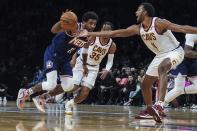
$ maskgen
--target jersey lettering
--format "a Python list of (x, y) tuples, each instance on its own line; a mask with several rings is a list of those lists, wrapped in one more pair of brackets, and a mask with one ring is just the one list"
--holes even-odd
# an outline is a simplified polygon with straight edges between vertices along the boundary
[(83, 47), (86, 42), (82, 40), (75, 37), (76, 38), (73, 38), (70, 42), (69, 40), (69, 44), (71, 44), (75, 45), (79, 47)]

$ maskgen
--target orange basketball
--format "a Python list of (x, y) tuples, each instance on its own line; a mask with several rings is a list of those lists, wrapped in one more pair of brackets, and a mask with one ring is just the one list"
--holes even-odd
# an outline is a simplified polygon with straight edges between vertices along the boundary
[(70, 29), (74, 29), (72, 28), (76, 27), (77, 22), (78, 20), (77, 16), (74, 12), (70, 11), (68, 11), (62, 14), (60, 19), (61, 25), (62, 28), (66, 30), (67, 28), (67, 30)]

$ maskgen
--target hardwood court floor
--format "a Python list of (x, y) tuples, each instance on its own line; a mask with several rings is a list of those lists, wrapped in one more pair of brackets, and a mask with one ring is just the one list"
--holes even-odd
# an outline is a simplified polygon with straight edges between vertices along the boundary
[(138, 120), (134, 118), (135, 114), (139, 112), (143, 108), (139, 107), (135, 107), (113, 106), (107, 106), (85, 105), (78, 105), (75, 110), (75, 113), (71, 116), (63, 114), (63, 110), (56, 110), (52, 112), (44, 114), (38, 112), (36, 108), (34, 107), (32, 103), (27, 103), (27, 107), (23, 111), (19, 111), (16, 107), (15, 102), (9, 102), (6, 107), (0, 106), (0, 131), (44, 131), (104, 131), (128, 131), (137, 130), (144, 131), (142, 130), (149, 131), (171, 131), (182, 130), (186, 131), (188, 130), (197, 131), (197, 110), (183, 109), (167, 109), (167, 117), (164, 119), (162, 124), (157, 124), (152, 120)]

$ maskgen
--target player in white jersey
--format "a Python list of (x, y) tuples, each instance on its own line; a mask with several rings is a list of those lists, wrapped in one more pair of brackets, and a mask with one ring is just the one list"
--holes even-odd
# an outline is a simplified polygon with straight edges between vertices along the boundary
[[(141, 3), (138, 7), (136, 12), (137, 20), (138, 24), (131, 26), (125, 29), (121, 29), (112, 31), (98, 32), (90, 32), (84, 31), (80, 36), (97, 36), (120, 37), (127, 37), (135, 35), (140, 35), (142, 39), (149, 49), (157, 55), (155, 57), (149, 66), (142, 83), (142, 92), (144, 99), (145, 103), (147, 107), (143, 115), (148, 115), (148, 114), (152, 115), (156, 122), (161, 122), (161, 114), (163, 110), (164, 99), (167, 86), (167, 74), (171, 69), (175, 67), (182, 62), (184, 57), (184, 53), (183, 48), (179, 46), (179, 42), (175, 38), (171, 32), (171, 31), (185, 33), (197, 33), (197, 28), (189, 26), (182, 26), (171, 22), (165, 19), (155, 18), (154, 15), (155, 10), (151, 3)], [(159, 99), (153, 106), (152, 101), (152, 93), (151, 89), (152, 85), (158, 78), (160, 83), (159, 92)]]
[[(175, 99), (177, 97), (183, 94), (196, 94), (197, 92), (197, 34), (186, 34), (185, 39), (186, 37), (185, 48), (184, 46), (185, 53), (185, 57), (183, 62), (174, 70), (172, 72), (173, 75), (178, 76), (175, 78), (175, 82), (174, 87), (171, 91), (170, 90), (167, 94), (165, 98), (165, 102), (168, 103)], [(192, 83), (192, 84), (186, 87), (185, 86), (185, 80), (187, 76)]]
[[(84, 77), (83, 72), (83, 66), (82, 59), (82, 55), (80, 55), (77, 59), (76, 65), (75, 66), (73, 70), (73, 76), (74, 88), (76, 89), (81, 87), (80, 93), (73, 99), (68, 102), (67, 102), (66, 106), (67, 110), (66, 108), (68, 114), (71, 113), (70, 107), (72, 107), (76, 102), (76, 104), (80, 103), (84, 100), (86, 99), (89, 94), (90, 90), (94, 87), (95, 81), (97, 77), (99, 70), (99, 66), (104, 57), (108, 54), (108, 59), (105, 70), (104, 69), (101, 73), (101, 79), (105, 79), (113, 64), (114, 52), (115, 54), (116, 49), (116, 45), (111, 38), (107, 37), (95, 37), (93, 42), (89, 44), (88, 52), (87, 63), (88, 71), (89, 71), (87, 76)], [(104, 22), (102, 26), (101, 31), (108, 31), (113, 29), (113, 26), (111, 22)]]

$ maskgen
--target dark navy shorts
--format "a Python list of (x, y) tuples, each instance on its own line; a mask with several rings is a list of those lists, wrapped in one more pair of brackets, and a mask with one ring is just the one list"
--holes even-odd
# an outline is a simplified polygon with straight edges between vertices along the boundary
[(54, 56), (47, 51), (45, 51), (44, 58), (44, 66), (43, 64), (44, 68), (43, 66), (44, 70), (44, 74), (45, 74), (52, 71), (56, 70), (58, 73), (58, 75), (66, 75), (71, 76), (73, 75), (72, 70), (72, 68), (70, 64), (70, 61), (65, 60), (63, 61), (58, 61), (57, 58), (56, 60)]
[(193, 61), (184, 59), (182, 63), (179, 65), (178, 65), (176, 69), (171, 71), (172, 75), (173, 75), (177, 76), (179, 73), (183, 75), (192, 76), (197, 76), (197, 61)]

